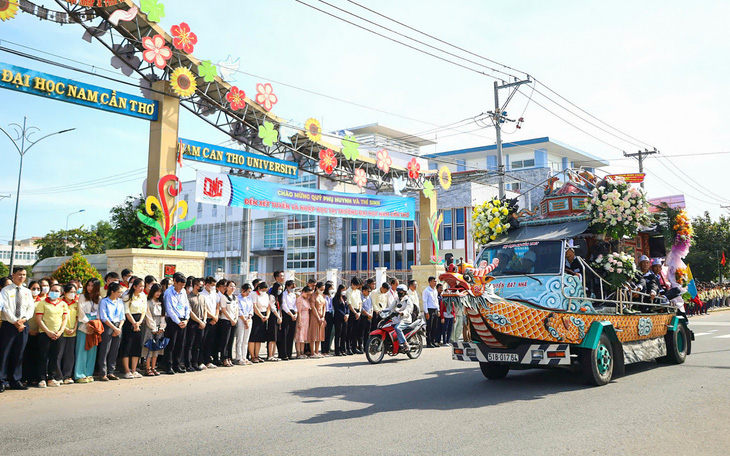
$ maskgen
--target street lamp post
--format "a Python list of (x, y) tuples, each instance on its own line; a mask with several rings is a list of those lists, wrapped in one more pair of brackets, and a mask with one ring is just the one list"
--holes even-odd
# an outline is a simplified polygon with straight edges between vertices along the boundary
[[(75, 130), (74, 128), (63, 130), (46, 135), (34, 141), (30, 137), (41, 130), (33, 126), (27, 126), (27, 117), (24, 117), (23, 126), (14, 123), (9, 125), (14, 127), (17, 138), (12, 137), (4, 128), (0, 127), (0, 129), (11, 141), (20, 155), (20, 161), (18, 182), (14, 218), (12, 239), (11, 246), (11, 255), (9, 268), (11, 273), (14, 265), (14, 257), (18, 212), (23, 164), (23, 160), (26, 153), (39, 142), (49, 137)], [(20, 141), (20, 147), (18, 147), (18, 141)], [(29, 145), (26, 149), (26, 141)]]
[(66, 226), (66, 236), (64, 248), (64, 256), (67, 255), (68, 232), (69, 219), (71, 215), (73, 215), (77, 213), (80, 213), (85, 211), (85, 209), (82, 209), (71, 213), (67, 215)]

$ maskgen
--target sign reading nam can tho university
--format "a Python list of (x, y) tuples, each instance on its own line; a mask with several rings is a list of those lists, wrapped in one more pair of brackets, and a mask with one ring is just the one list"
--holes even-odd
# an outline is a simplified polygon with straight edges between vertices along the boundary
[(233, 149), (181, 138), (179, 138), (179, 146), (182, 152), (182, 158), (185, 159), (239, 169), (269, 174), (282, 177), (298, 178), (298, 165), (295, 163)]
[(152, 121), (156, 121), (158, 117), (158, 102), (141, 97), (71, 80), (64, 78), (0, 62), (0, 87), (26, 93), (120, 114)]
[(354, 194), (326, 191), (245, 178), (226, 174), (209, 173), (198, 171), (196, 183), (196, 202), (290, 213), (349, 218), (397, 220), (415, 220), (415, 198), (375, 195)]

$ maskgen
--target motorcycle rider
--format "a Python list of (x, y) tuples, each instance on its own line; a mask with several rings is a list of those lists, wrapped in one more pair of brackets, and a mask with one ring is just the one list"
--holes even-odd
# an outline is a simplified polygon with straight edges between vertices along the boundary
[(395, 326), (395, 330), (399, 343), (403, 348), (406, 353), (410, 351), (410, 347), (404, 335), (403, 331), (412, 321), (413, 302), (408, 295), (408, 289), (405, 284), (401, 284), (396, 287), (398, 299), (392, 303), (387, 310), (398, 314), (393, 319)]

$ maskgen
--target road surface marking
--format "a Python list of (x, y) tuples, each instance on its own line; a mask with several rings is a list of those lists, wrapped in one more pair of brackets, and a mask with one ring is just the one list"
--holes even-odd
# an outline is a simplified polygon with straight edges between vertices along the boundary
[(708, 332), (704, 332), (702, 333), (696, 333), (694, 334), (696, 337), (710, 334), (712, 334)]
[(698, 321), (690, 320), (690, 326), (726, 326), (730, 327), (730, 322), (716, 322), (702, 321)]
[(719, 338), (724, 339), (730, 338), (730, 334), (726, 334), (726, 335), (719, 336), (715, 336), (715, 338)]

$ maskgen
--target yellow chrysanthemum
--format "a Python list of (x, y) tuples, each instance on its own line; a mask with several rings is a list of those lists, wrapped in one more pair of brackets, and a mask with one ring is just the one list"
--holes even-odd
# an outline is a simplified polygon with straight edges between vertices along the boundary
[(315, 142), (321, 140), (322, 136), (322, 130), (320, 122), (314, 118), (309, 118), (305, 123), (305, 131), (306, 135), (310, 140)]
[(0, 0), (0, 20), (4, 21), (12, 19), (17, 15), (18, 7), (18, 0)]
[(439, 171), (438, 175), (440, 184), (443, 189), (447, 190), (451, 187), (452, 183), (452, 176), (450, 170), (447, 166), (442, 166)]
[(180, 67), (173, 71), (170, 81), (171, 89), (180, 97), (184, 98), (192, 96), (195, 92), (197, 88), (197, 83), (194, 76), (191, 71), (186, 68)]

